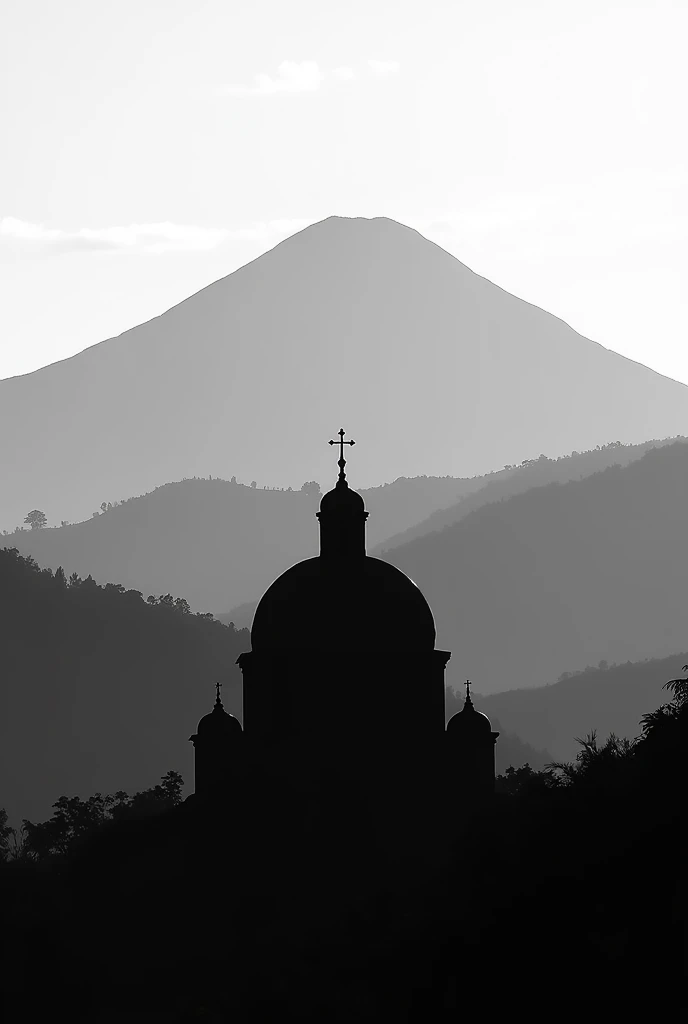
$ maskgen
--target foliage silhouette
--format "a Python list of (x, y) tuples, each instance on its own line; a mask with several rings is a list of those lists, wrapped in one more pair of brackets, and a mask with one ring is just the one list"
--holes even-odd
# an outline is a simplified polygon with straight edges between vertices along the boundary
[[(179, 805), (182, 799), (183, 780), (179, 773), (172, 771), (167, 773), (155, 787), (129, 795), (122, 790), (108, 796), (97, 793), (85, 800), (75, 797), (61, 796), (53, 806), (54, 812), (51, 818), (41, 823), (33, 823), (26, 819), (22, 823), (20, 848), (21, 856), (37, 859), (52, 857), (65, 857), (77, 844), (107, 823), (144, 818), (152, 814), (158, 814)], [(0, 809), (0, 818), (4, 814), (6, 820), (6, 812)]]
[(28, 513), (23, 522), (30, 525), (32, 530), (41, 529), (47, 525), (47, 517), (43, 511), (35, 509)]

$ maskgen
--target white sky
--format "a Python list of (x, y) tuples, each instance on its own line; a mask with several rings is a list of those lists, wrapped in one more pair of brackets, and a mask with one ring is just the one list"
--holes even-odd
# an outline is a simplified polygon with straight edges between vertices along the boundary
[(116, 0), (14, 0), (0, 14), (0, 378), (27, 372), (147, 320), (313, 221), (332, 214), (392, 217), (417, 228), (480, 274), (567, 321), (581, 333), (687, 384), (688, 146), (686, 129), (688, 2), (584, 0), (388, 0)]

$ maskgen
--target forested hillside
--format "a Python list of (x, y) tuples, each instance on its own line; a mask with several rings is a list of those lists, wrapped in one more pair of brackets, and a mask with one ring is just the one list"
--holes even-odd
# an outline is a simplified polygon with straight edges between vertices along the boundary
[(187, 781), (193, 780), (193, 750), (188, 740), (201, 716), (213, 707), (216, 680), (222, 681), (224, 702), (230, 712), (241, 714), (241, 677), (235, 658), (250, 646), (248, 634), (223, 625), (209, 616), (191, 614), (186, 601), (166, 595), (145, 602), (141, 594), (111, 583), (101, 588), (90, 578), (65, 578), (64, 573), (45, 570), (11, 550), (0, 550), (0, 618), (4, 636), (0, 649), (0, 773), (4, 791), (1, 801), (12, 819), (45, 817), (52, 803), (62, 795), (89, 795), (95, 791), (142, 790), (171, 770), (179, 771)]
[(623, 662), (682, 653), (686, 646), (688, 554), (686, 512), (688, 505), (688, 445), (677, 443), (650, 451), (627, 467), (614, 466), (583, 480), (537, 488), (478, 509), (458, 523), (389, 551), (386, 558), (409, 575), (423, 591), (436, 617), (438, 646), (453, 652), (447, 671), (453, 686), (470, 677), (483, 694), (549, 683), (565, 671), (575, 672), (601, 661)]
[(505, 500), (517, 494), (552, 483), (564, 483), (590, 476), (613, 465), (626, 465), (640, 458), (649, 450), (678, 442), (685, 443), (686, 438), (679, 437), (660, 440), (652, 440), (636, 445), (626, 445), (616, 441), (586, 452), (573, 452), (569, 455), (556, 458), (549, 458), (543, 454), (536, 459), (527, 459), (517, 467), (507, 466), (503, 471), (484, 478), (484, 485), (478, 490), (461, 498), (456, 504), (433, 512), (428, 518), (410, 527), (405, 531), (377, 544), (370, 553), (383, 558), (387, 551), (432, 532), (436, 532), (463, 519), (472, 512), (486, 504)]

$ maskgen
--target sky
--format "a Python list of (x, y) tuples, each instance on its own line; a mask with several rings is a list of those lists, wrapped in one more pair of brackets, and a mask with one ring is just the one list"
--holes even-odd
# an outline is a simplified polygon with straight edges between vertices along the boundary
[(329, 215), (392, 217), (421, 231), (479, 274), (563, 319), (583, 335), (687, 384), (688, 148), (684, 108), (688, 87), (688, 4), (681, 2), (442, 0), (329, 0), (120, 0), (115, 4), (82, 0), (31, 0), (2, 6), (0, 29), (5, 44), (0, 65), (0, 378), (27, 373), (146, 321), (264, 252), (288, 235)]

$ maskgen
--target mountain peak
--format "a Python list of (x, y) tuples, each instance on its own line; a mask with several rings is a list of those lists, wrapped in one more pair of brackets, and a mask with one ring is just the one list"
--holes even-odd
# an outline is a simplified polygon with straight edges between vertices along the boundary
[(400, 477), (474, 475), (544, 453), (555, 456), (613, 441), (636, 442), (683, 433), (688, 415), (687, 389), (578, 335), (561, 320), (502, 291), (412, 229), (391, 219), (331, 216), (298, 232), (259, 258), (150, 321), (64, 361), (25, 376), (0, 382), (0, 431), (16, 440), (0, 456), (3, 485), (0, 525), (11, 529), (32, 508), (44, 509), (50, 521), (81, 518), (102, 502), (150, 490), (163, 480), (212, 474), (296, 487), (304, 480), (329, 480), (334, 472), (326, 442), (342, 424), (358, 441), (349, 467), (352, 486), (358, 489)]

